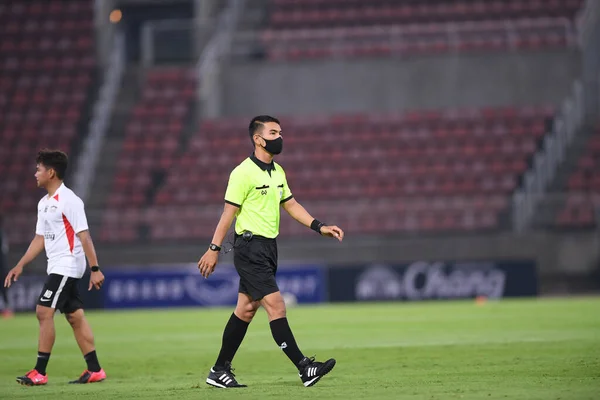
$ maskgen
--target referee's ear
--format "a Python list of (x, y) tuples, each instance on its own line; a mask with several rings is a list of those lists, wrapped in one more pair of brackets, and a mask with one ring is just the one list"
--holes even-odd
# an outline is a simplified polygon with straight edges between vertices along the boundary
[(261, 144), (256, 142), (254, 139), (256, 137), (262, 138), (258, 133), (254, 133), (251, 138), (254, 148), (256, 148), (256, 147), (261, 145)]

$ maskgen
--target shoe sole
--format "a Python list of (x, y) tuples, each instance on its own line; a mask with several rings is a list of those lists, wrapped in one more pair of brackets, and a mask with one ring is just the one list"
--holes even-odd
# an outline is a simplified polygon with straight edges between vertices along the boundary
[(321, 378), (326, 375), (334, 368), (336, 364), (336, 360), (332, 360), (334, 361), (328, 366), (325, 366), (324, 372), (323, 373), (312, 380), (304, 383), (304, 387), (309, 387), (313, 386), (317, 383), (318, 383)]
[(99, 380), (88, 382), (70, 381), (69, 384), (87, 384), (103, 382), (106, 378), (104, 378)]
[(246, 387), (248, 386), (246, 385), (231, 386), (229, 387), (225, 386), (209, 378), (207, 378), (206, 383), (211, 386), (222, 389), (241, 388)]
[(23, 386), (42, 386), (48, 384), (46, 383), (41, 383), (35, 384), (32, 382), (28, 382), (23, 380), (17, 379), (16, 378), (16, 382)]

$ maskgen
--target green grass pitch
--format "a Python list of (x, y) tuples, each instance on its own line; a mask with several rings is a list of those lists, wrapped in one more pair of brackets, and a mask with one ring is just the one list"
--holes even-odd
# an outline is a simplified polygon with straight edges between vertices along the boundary
[(48, 368), (49, 384), (44, 387), (20, 387), (14, 378), (32, 368), (36, 356), (37, 322), (33, 314), (21, 315), (11, 320), (0, 320), (0, 399), (166, 399), (304, 399), (310, 396), (319, 399), (594, 399), (600, 398), (600, 298), (562, 299), (506, 300), (478, 305), (471, 301), (447, 302), (325, 305), (291, 308), (288, 315), (297, 340), (306, 355), (316, 354), (319, 359), (335, 357), (338, 363), (335, 369), (312, 388), (303, 387), (294, 368), (272, 339), (264, 311), (257, 315), (234, 362), (239, 381), (250, 386), (244, 389), (219, 390), (203, 383), (219, 349), (222, 330), (232, 309), (191, 309), (103, 312), (89, 312), (88, 317), (94, 330), (100, 361), (109, 376), (103, 383), (77, 386), (66, 384), (82, 372), (85, 365), (66, 322), (59, 314), (56, 318), (57, 339)]

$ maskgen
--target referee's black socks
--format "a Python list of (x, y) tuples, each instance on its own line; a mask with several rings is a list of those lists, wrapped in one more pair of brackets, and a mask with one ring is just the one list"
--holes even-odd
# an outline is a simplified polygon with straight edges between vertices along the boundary
[(242, 320), (233, 313), (232, 314), (224, 330), (222, 340), (222, 346), (214, 367), (220, 368), (224, 367), (227, 361), (231, 362), (243, 340), (248, 329), (249, 323)]
[(270, 326), (273, 338), (277, 344), (294, 364), (297, 368), (304, 356), (298, 347), (286, 317), (285, 317), (270, 321)]

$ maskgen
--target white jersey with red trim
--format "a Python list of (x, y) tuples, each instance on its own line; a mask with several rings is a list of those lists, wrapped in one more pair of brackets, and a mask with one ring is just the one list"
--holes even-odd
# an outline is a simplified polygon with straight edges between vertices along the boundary
[(38, 202), (38, 217), (36, 227), (36, 234), (44, 237), (45, 250), (48, 260), (47, 272), (75, 278), (81, 278), (85, 272), (86, 266), (85, 257), (80, 240), (76, 235), (80, 232), (88, 230), (88, 226), (83, 201), (70, 189), (66, 187), (63, 182), (51, 198), (47, 194)]

